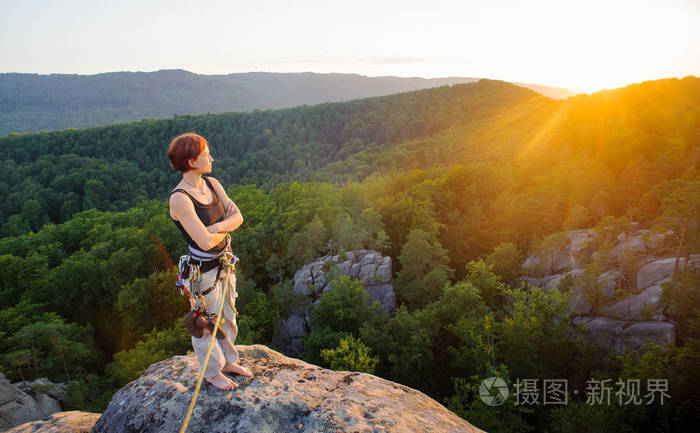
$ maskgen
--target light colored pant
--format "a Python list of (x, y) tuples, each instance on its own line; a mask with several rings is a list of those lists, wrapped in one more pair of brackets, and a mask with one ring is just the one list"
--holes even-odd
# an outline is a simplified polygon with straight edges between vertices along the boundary
[[(220, 307), (220, 303), (224, 301), (222, 313), (226, 323), (219, 326), (224, 332), (226, 337), (222, 339), (215, 339), (205, 372), (204, 377), (209, 378), (216, 376), (226, 364), (237, 363), (239, 355), (233, 344), (237, 336), (238, 330), (236, 322), (236, 312), (230, 307), (235, 307), (235, 300), (238, 295), (235, 288), (236, 282), (235, 274), (230, 275), (230, 302), (223, 299), (224, 281), (223, 279), (218, 282), (216, 288), (204, 296), (207, 308), (207, 312), (216, 314)], [(201, 373), (212, 336), (210, 332), (201, 338), (191, 337), (193, 348), (199, 364), (199, 373)], [(217, 274), (216, 268), (202, 274), (198, 282), (190, 281), (190, 288), (192, 293), (204, 291), (213, 285)]]

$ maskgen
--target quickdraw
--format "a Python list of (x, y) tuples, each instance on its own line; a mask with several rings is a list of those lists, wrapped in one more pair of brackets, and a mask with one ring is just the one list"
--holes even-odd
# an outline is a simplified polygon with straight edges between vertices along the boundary
[[(224, 272), (226, 280), (236, 273), (235, 265), (240, 259), (227, 250), (219, 258), (219, 265), (217, 273), (217, 278), (212, 286), (203, 291), (199, 290), (199, 283), (201, 280), (200, 266), (195, 263), (190, 263), (190, 255), (182, 255), (179, 260), (178, 273), (178, 278), (176, 282), (176, 286), (179, 290), (181, 294), (189, 299), (191, 310), (195, 310), (204, 315), (211, 316), (207, 309), (207, 305), (204, 297), (215, 288), (218, 283), (224, 279), (220, 277)], [(235, 314), (238, 314), (235, 308), (235, 303), (231, 300), (229, 292), (228, 301)]]

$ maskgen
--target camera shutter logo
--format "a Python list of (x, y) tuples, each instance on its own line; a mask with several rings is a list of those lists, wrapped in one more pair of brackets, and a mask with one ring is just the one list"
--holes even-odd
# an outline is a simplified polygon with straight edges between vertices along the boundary
[(480, 385), (479, 392), (480, 399), (487, 405), (492, 406), (498, 406), (504, 403), (509, 394), (508, 386), (503, 380), (497, 377), (491, 377), (484, 380)]

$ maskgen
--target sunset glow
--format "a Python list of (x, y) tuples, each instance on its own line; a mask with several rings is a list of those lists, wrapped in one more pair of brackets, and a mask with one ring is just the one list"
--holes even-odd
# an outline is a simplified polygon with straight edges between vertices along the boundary
[[(377, 2), (361, 1), (346, 5), (310, 0), (291, 4), (279, 1), (257, 2), (210, 1), (204, 6), (197, 2), (129, 1), (106, 4), (82, 0), (13, 2), (2, 0), (0, 4), (0, 72), (68, 73), (89, 74), (121, 70), (148, 71), (163, 69), (183, 69), (202, 74), (223, 74), (246, 71), (352, 73), (373, 76), (418, 76), (428, 78), (454, 76), (488, 78), (566, 88), (579, 92), (590, 92), (647, 80), (700, 74), (700, 3), (692, 0), (606, 1), (577, 2), (549, 0), (535, 3), (513, 0), (485, 2), (467, 1), (411, 2)], [(207, 29), (198, 33), (189, 30), (195, 27)]]

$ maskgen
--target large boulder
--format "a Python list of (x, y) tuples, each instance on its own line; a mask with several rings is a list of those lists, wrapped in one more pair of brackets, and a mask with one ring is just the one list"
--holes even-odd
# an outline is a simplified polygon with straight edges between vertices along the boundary
[(541, 277), (548, 274), (555, 273), (565, 272), (571, 269), (578, 267), (578, 262), (566, 248), (549, 257), (542, 257), (536, 253), (527, 257), (522, 266), (530, 275), (538, 276)]
[(620, 351), (622, 348), (622, 335), (624, 327), (627, 324), (624, 321), (616, 320), (605, 317), (594, 317), (592, 318), (582, 318), (573, 320), (575, 324), (584, 323), (584, 330), (588, 343), (598, 345), (609, 350)]
[[(272, 432), (350, 432), (371, 431), (394, 432), (477, 432), (481, 431), (424, 394), (408, 387), (367, 374), (327, 370), (281, 354), (261, 345), (237, 346), (243, 362), (255, 375), (250, 378), (238, 376), (232, 378), (240, 387), (234, 391), (221, 391), (206, 383), (202, 385), (187, 431), (226, 432), (249, 433)], [(195, 388), (197, 377), (197, 362), (194, 355), (174, 357), (153, 365), (139, 378), (115, 393), (110, 403), (93, 428), (92, 433), (131, 432), (176, 432), (181, 429)]]
[(673, 231), (669, 230), (664, 233), (655, 233), (648, 230), (640, 230), (641, 237), (648, 251), (653, 254), (662, 254), (671, 252), (674, 246), (677, 242), (677, 237)]
[(573, 286), (571, 287), (570, 304), (572, 311), (577, 315), (584, 315), (589, 314), (592, 310), (592, 306), (584, 294), (583, 280), (584, 276), (584, 269), (574, 269), (551, 280), (547, 285), (547, 290), (559, 288), (562, 279), (567, 276), (573, 279)]
[(102, 414), (77, 411), (69, 411), (55, 413), (46, 419), (26, 423), (7, 431), (6, 433), (89, 433), (101, 415)]
[(622, 345), (636, 350), (643, 350), (643, 346), (650, 341), (663, 348), (667, 346), (675, 344), (675, 327), (672, 323), (655, 321), (644, 321), (635, 323), (624, 329), (622, 336)]
[(67, 398), (67, 384), (63, 383), (52, 383), (46, 378), (40, 378), (30, 382), (19, 382), (14, 384), (22, 391), (32, 396), (46, 416), (57, 412), (62, 412), (61, 403), (65, 402)]
[(623, 236), (614, 248), (610, 252), (610, 256), (615, 264), (622, 266), (632, 260), (638, 260), (647, 253), (647, 249), (641, 235), (634, 236)]
[(621, 288), (624, 277), (622, 273), (618, 270), (614, 269), (606, 272), (598, 276), (596, 283), (597, 286), (606, 297), (612, 299), (614, 296), (616, 291)]
[(632, 296), (616, 303), (601, 308), (600, 313), (605, 316), (628, 321), (637, 321), (644, 320), (645, 312), (650, 316), (663, 313), (666, 303), (663, 299), (663, 290), (659, 285), (649, 287), (637, 295)]
[(0, 431), (9, 429), (16, 426), (29, 422), (41, 419), (48, 415), (44, 412), (36, 401), (29, 395), (21, 390), (6, 379), (4, 374), (0, 373)]
[(574, 230), (565, 232), (570, 242), (568, 248), (572, 256), (579, 264), (587, 256), (593, 253), (597, 249), (598, 235), (594, 229), (584, 229), (580, 230)]
[(524, 282), (531, 286), (536, 286), (548, 289), (550, 287), (549, 283), (554, 280), (558, 280), (562, 275), (551, 275), (542, 278), (538, 278), (525, 276), (520, 277), (515, 281), (518, 283)]
[[(317, 300), (321, 293), (325, 293), (333, 289), (330, 283), (330, 265), (335, 266), (340, 275), (347, 275), (354, 279), (360, 280), (367, 290), (372, 300), (380, 301), (385, 311), (390, 314), (396, 309), (396, 300), (393, 288), (390, 284), (392, 275), (392, 262), (391, 258), (373, 250), (359, 250), (346, 253), (343, 261), (339, 255), (321, 257), (297, 270), (294, 276), (294, 291), (305, 295)], [(387, 292), (391, 292), (390, 296)]]
[(296, 314), (293, 314), (282, 322), (280, 329), (280, 339), (281, 349), (286, 353), (297, 354), (301, 354), (304, 348), (303, 343), (303, 338), (309, 331), (306, 318)]
[[(654, 261), (643, 266), (637, 271), (637, 285), (638, 289), (643, 289), (656, 284), (660, 281), (672, 275), (674, 270), (675, 260), (674, 256), (663, 259)], [(700, 269), (700, 255), (691, 255), (688, 265), (689, 272), (698, 272)], [(682, 270), (685, 264), (685, 258), (680, 258), (678, 266)]]
[(583, 325), (585, 337), (588, 343), (598, 345), (604, 349), (619, 352), (627, 348), (639, 351), (644, 351), (644, 345), (650, 342), (663, 347), (675, 344), (675, 327), (672, 323), (660, 321), (645, 321), (633, 323), (625, 321), (612, 319), (607, 317), (579, 317), (574, 319), (574, 323)]

